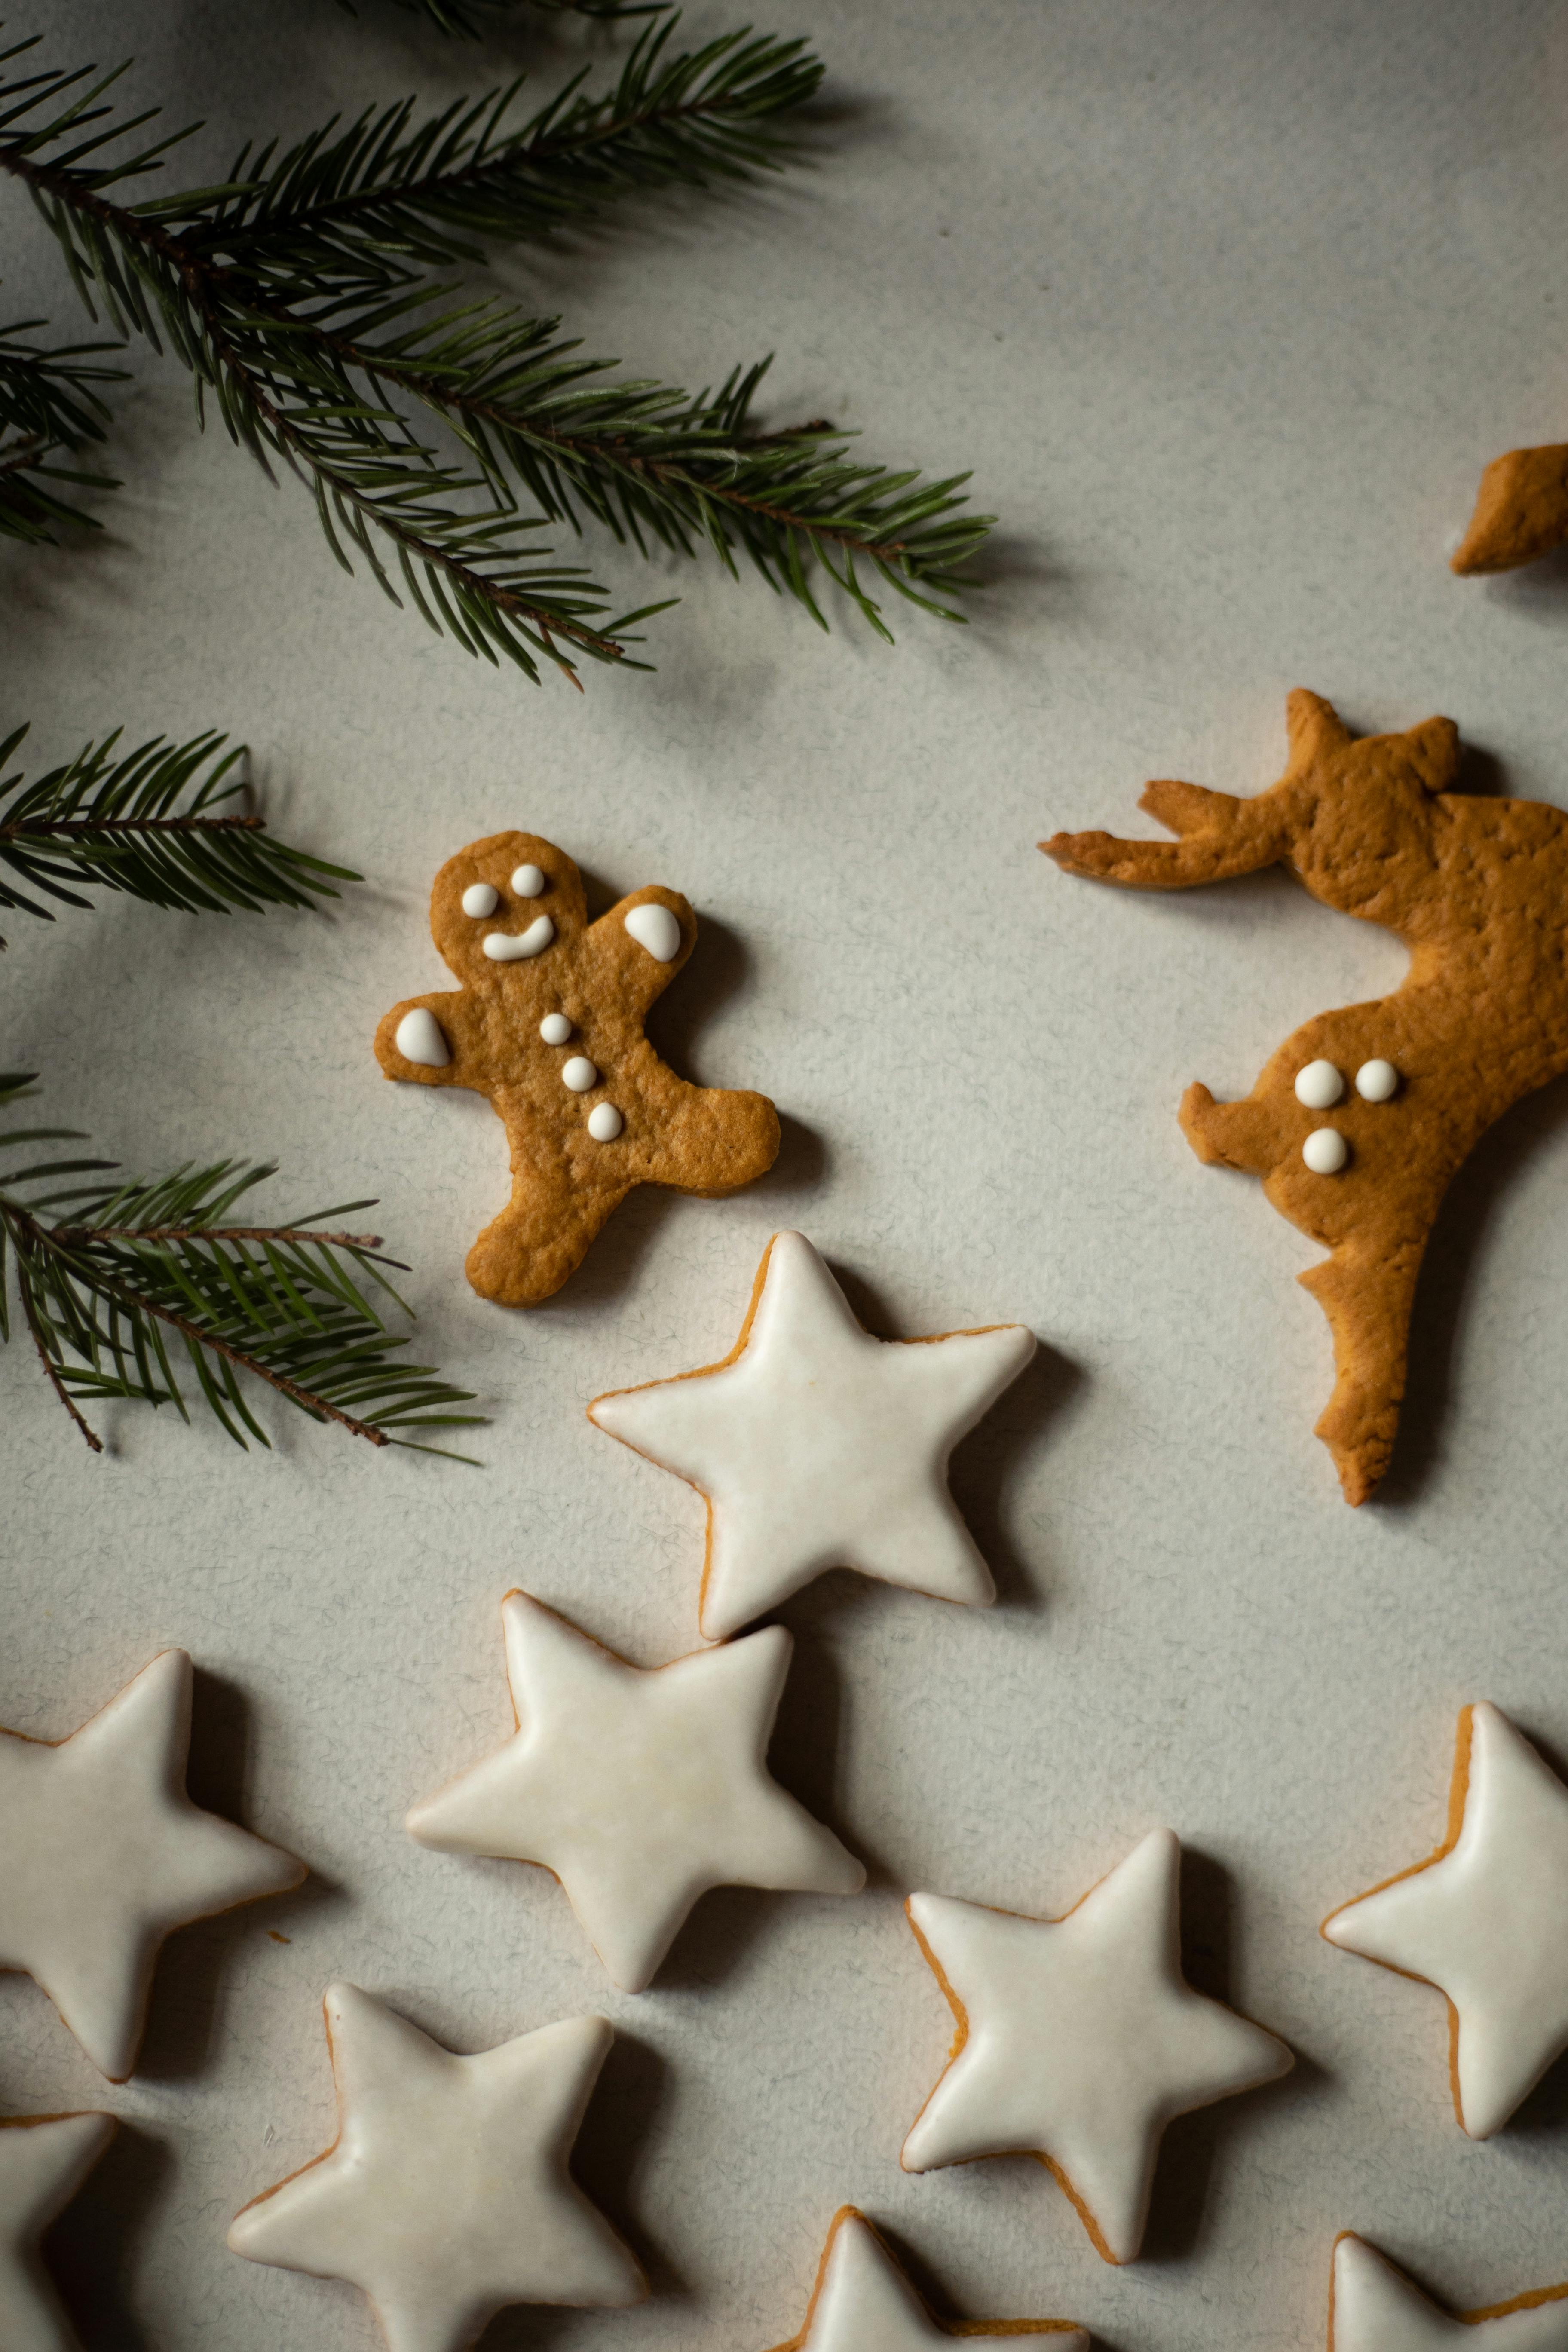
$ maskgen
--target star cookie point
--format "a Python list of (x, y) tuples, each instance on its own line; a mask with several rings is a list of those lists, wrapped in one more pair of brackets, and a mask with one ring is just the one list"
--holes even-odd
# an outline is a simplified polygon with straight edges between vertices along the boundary
[(557, 1878), (592, 1945), (620, 1990), (646, 1990), (701, 1894), (723, 1884), (840, 1895), (861, 1891), (865, 1868), (768, 1773), (767, 1749), (794, 1648), (788, 1630), (777, 1626), (646, 1671), (630, 1664), (528, 1594), (514, 1591), (503, 1602), (508, 1672), (518, 1727), (511, 1739), (412, 1811), (406, 1827), (417, 1842), (442, 1850), (536, 1863)]
[(831, 1567), (845, 1567), (944, 1600), (984, 1606), (995, 1598), (990, 1572), (951, 1497), (946, 1476), (951, 1452), (1029, 1362), (1037, 1343), (1025, 1326), (1001, 1325), (910, 1340), (879, 1340), (862, 1328), (826, 1265), (802, 1234), (777, 1234), (765, 1250), (736, 1346), (715, 1365), (595, 1398), (587, 1410), (595, 1425), (699, 1489), (708, 1503), (708, 1540), (700, 1604), (701, 1633), (712, 1642), (738, 1632)]
[(389, 1079), (464, 1087), (486, 1097), (508, 1132), (513, 1183), (510, 1202), (472, 1244), (465, 1269), (475, 1291), (505, 1306), (531, 1306), (553, 1295), (571, 1276), (616, 1206), (638, 1184), (658, 1183), (706, 1197), (721, 1197), (764, 1174), (776, 1157), (781, 1135), (773, 1104), (756, 1092), (696, 1087), (664, 1065), (643, 1031), (647, 1010), (686, 962), (697, 940), (696, 919), (683, 896), (656, 886), (635, 892), (591, 923), (577, 866), (542, 837), (510, 832), (471, 844), (438, 871), (431, 897), (431, 936), (460, 988), (405, 1001), (386, 1013), (377, 1029), (374, 1051)]
[(1568, 2043), (1568, 1790), (1504, 1714), (1490, 1702), (1477, 1702), (1460, 1714), (1446, 1838), (1434, 1853), (1336, 1909), (1321, 1928), (1330, 1943), (1437, 1988), (1448, 2006), (1450, 2083), (1458, 2121), (1470, 2137), (1484, 2140), (1500, 2129)]
[(570, 2153), (614, 2035), (609, 2021), (595, 2017), (565, 2020), (468, 2058), (451, 2053), (361, 1989), (342, 1982), (330, 1988), (323, 2005), (339, 2109), (339, 2136), (324, 2154), (251, 2201), (230, 2225), (228, 2246), (246, 2259), (354, 2284), (369, 2299), (392, 2352), (468, 2352), (496, 2313), (516, 2302), (621, 2308), (647, 2298), (648, 2282), (629, 2251), (569, 2174)]
[(75, 2195), (114, 2137), (117, 2120), (110, 2114), (89, 2112), (50, 2116), (0, 2118), (0, 2343), (7, 2352), (79, 2352), (78, 2342), (41, 2263), (37, 2241)]
[(948, 2326), (938, 2321), (915, 2289), (879, 2231), (855, 2207), (846, 2206), (834, 2216), (802, 2329), (774, 2352), (938, 2352), (955, 2339), (984, 2342), (1049, 2336), (1057, 2352), (1089, 2352), (1089, 2335), (1074, 2322), (1057, 2319), (967, 2322)]
[(1331, 2263), (1329, 2352), (1568, 2352), (1568, 2284), (1527, 2292), (1499, 2305), (1452, 2315), (1434, 2303), (1397, 2265), (1354, 2232), (1342, 2232), (1335, 2241)]
[(159, 1949), (174, 1929), (300, 1885), (308, 1874), (299, 1860), (192, 1802), (185, 1790), (193, 1674), (189, 1654), (174, 1648), (160, 1654), (76, 1733), (54, 1744), (0, 1730), (0, 1965), (32, 1976), (99, 2070), (113, 2082), (127, 2080), (136, 2061)]
[(1179, 1938), (1180, 1843), (1169, 1830), (1153, 1831), (1060, 1918), (1042, 1919), (926, 1894), (911, 1895), (907, 1907), (912, 1928), (958, 2022), (947, 2065), (911, 2127), (900, 2159), (907, 2171), (922, 2172), (989, 2156), (1028, 2155), (1042, 2162), (1064, 2188), (1102, 2258), (1116, 2264), (1134, 2260), (1142, 2244), (1162, 2131), (1175, 2116), (1278, 2078), (1293, 2065), (1292, 2053), (1275, 2035), (1192, 1989), (1181, 1973)]

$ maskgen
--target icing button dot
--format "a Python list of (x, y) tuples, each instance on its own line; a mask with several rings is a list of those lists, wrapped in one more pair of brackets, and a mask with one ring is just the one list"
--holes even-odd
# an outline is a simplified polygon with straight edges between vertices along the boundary
[(563, 1084), (574, 1093), (584, 1093), (598, 1084), (599, 1074), (594, 1063), (584, 1055), (574, 1055), (563, 1066), (561, 1075)]
[(621, 1114), (614, 1105), (608, 1102), (602, 1102), (594, 1108), (587, 1121), (588, 1132), (595, 1140), (605, 1142), (616, 1139), (622, 1131), (624, 1122)]
[(572, 1023), (564, 1014), (558, 1012), (544, 1015), (539, 1025), (540, 1037), (549, 1045), (561, 1045), (567, 1042), (572, 1033)]
[(449, 1065), (450, 1054), (442, 1030), (427, 1008), (417, 1007), (405, 1013), (396, 1028), (395, 1039), (396, 1049), (405, 1060), (420, 1066), (441, 1068)]
[(1331, 1175), (1340, 1172), (1345, 1165), (1349, 1155), (1345, 1138), (1335, 1129), (1325, 1127), (1311, 1131), (1302, 1146), (1302, 1159), (1310, 1171), (1321, 1175)]
[(465, 915), (472, 919), (479, 919), (493, 914), (500, 901), (500, 894), (494, 887), (486, 883), (474, 883), (463, 891), (461, 901), (462, 909)]
[(542, 868), (531, 863), (525, 863), (515, 868), (510, 877), (510, 887), (517, 896), (523, 898), (532, 898), (540, 896), (545, 887), (546, 877)]
[(1304, 1107), (1313, 1109), (1325, 1109), (1339, 1100), (1344, 1090), (1342, 1076), (1337, 1068), (1330, 1060), (1319, 1058), (1309, 1063), (1298, 1072), (1294, 1083), (1295, 1097)]
[(482, 943), (485, 955), (493, 961), (505, 962), (533, 958), (549, 945), (555, 936), (553, 923), (548, 916), (541, 915), (520, 935), (493, 932), (486, 935)]
[(1383, 1103), (1392, 1098), (1399, 1086), (1399, 1073), (1392, 1063), (1383, 1058), (1374, 1058), (1364, 1063), (1357, 1071), (1354, 1083), (1357, 1094), (1364, 1100), (1374, 1103)]
[(659, 962), (669, 962), (679, 953), (681, 943), (680, 926), (671, 910), (659, 903), (645, 903), (631, 909), (624, 919), (625, 929), (631, 937)]

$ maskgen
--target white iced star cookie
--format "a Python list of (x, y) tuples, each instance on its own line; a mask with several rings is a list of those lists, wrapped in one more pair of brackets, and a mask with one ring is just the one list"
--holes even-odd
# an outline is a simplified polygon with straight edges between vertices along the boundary
[(1449, 2004), (1451, 2086), (1458, 2122), (1470, 2137), (1484, 2139), (1500, 2128), (1568, 2042), (1568, 1791), (1497, 1707), (1484, 1701), (1461, 1712), (1446, 1838), (1435, 1853), (1333, 1912), (1321, 1929), (1329, 1941), (1441, 1990)]
[(1333, 2252), (1330, 2300), (1329, 2352), (1568, 2352), (1568, 2284), (1531, 2292), (1498, 2305), (1454, 2316), (1434, 2305), (1400, 2270), (1359, 2237), (1348, 2232), (1337, 2239)]
[(1024, 1326), (999, 1326), (903, 1342), (879, 1341), (862, 1329), (822, 1259), (801, 1234), (775, 1234), (759, 1267), (750, 1307), (735, 1347), (722, 1362), (671, 1379), (597, 1397), (587, 1409), (595, 1424), (698, 1488), (709, 1501), (708, 1541), (700, 1606), (701, 1633), (711, 1641), (726, 1638), (785, 1600), (826, 1569), (842, 1566), (948, 1601), (982, 1605), (995, 1598), (992, 1578), (948, 1491), (950, 1453), (1029, 1361), (1037, 1342)]
[(49, 1744), (0, 1729), (0, 1969), (23, 1971), (35, 1979), (100, 2073), (117, 2083), (130, 2076), (142, 2032), (153, 1972), (162, 1943), (175, 1928), (300, 1884), (308, 1874), (296, 1859), (192, 1803), (184, 1786), (190, 1733), (192, 1664), (186, 1652), (163, 1651), (89, 1721), (64, 1741)]
[(985, 2343), (1048, 2335), (1055, 2338), (1056, 2352), (1089, 2352), (1089, 2336), (1073, 2322), (1060, 2320), (976, 2322), (946, 2328), (933, 2318), (873, 2226), (855, 2208), (845, 2207), (833, 2221), (803, 2330), (775, 2352), (944, 2352), (956, 2337)]
[(1275, 2036), (1188, 1987), (1180, 1972), (1178, 1840), (1167, 1830), (1150, 1834), (1062, 1918), (1043, 1920), (924, 1894), (911, 1895), (906, 1906), (918, 1940), (954, 2012), (959, 2029), (947, 2067), (910, 2131), (900, 2157), (905, 2170), (918, 2173), (985, 2156), (1032, 2154), (1052, 2172), (1071, 2200), (1102, 2258), (1120, 2264), (1136, 2257), (1142, 2239), (1161, 2134), (1174, 2116), (1276, 2078), (1291, 2069), (1293, 2055)]
[(116, 2127), (113, 2116), (97, 2112), (0, 2120), (0, 2344), (6, 2352), (78, 2352), (78, 2341), (42, 2268), (37, 2245), (40, 2235), (66, 2207), (108, 2146)]
[(654, 1670), (638, 1670), (524, 1592), (512, 1591), (501, 1604), (509, 1677), (519, 1729), (511, 1740), (408, 1814), (409, 1833), (429, 1847), (538, 1864), (556, 1875), (613, 1981), (628, 1993), (645, 1990), (696, 1901), (721, 1884), (844, 1895), (864, 1887), (864, 1867), (769, 1776), (765, 1757), (794, 1644), (787, 1630), (776, 1626)]
[(636, 2260), (569, 2175), (571, 2150), (614, 2034), (608, 2020), (586, 2016), (552, 2024), (474, 2056), (454, 2055), (359, 1989), (339, 1982), (323, 2002), (339, 2109), (339, 2137), (326, 2153), (242, 2209), (227, 2233), (230, 2249), (250, 2260), (354, 2284), (369, 2298), (391, 2352), (468, 2352), (498, 2311), (515, 2303), (620, 2308), (644, 2300), (648, 2285)]

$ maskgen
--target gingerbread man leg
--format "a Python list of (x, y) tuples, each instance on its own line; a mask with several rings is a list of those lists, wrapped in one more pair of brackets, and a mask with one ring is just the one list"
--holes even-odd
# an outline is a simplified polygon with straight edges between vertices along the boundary
[(1354, 1507), (1367, 1499), (1381, 1480), (1393, 1452), (1406, 1379), (1408, 1330), (1422, 1250), (1408, 1246), (1371, 1255), (1363, 1251), (1342, 1251), (1300, 1276), (1299, 1282), (1317, 1298), (1330, 1322), (1335, 1352), (1336, 1385), (1314, 1433), (1329, 1447), (1347, 1501)]

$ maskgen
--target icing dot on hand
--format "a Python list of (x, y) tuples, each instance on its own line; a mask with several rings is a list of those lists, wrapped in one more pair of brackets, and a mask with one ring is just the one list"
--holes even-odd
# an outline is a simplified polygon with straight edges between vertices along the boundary
[(679, 953), (681, 943), (681, 931), (678, 919), (667, 907), (654, 902), (633, 908), (624, 919), (626, 932), (659, 962), (669, 962)]
[(1320, 1175), (1331, 1175), (1342, 1171), (1348, 1158), (1348, 1149), (1344, 1137), (1336, 1129), (1325, 1127), (1318, 1129), (1309, 1135), (1302, 1147), (1302, 1159), (1309, 1170)]
[(396, 1030), (395, 1040), (396, 1049), (405, 1060), (418, 1066), (437, 1068), (447, 1066), (451, 1057), (443, 1032), (427, 1008), (418, 1007), (405, 1014)]
[(1391, 1062), (1382, 1058), (1374, 1058), (1362, 1065), (1355, 1076), (1355, 1087), (1358, 1096), (1370, 1102), (1378, 1103), (1388, 1101), (1398, 1088), (1399, 1073)]
[(1331, 1061), (1320, 1058), (1310, 1062), (1299, 1071), (1294, 1082), (1294, 1091), (1297, 1098), (1304, 1107), (1314, 1109), (1325, 1109), (1339, 1100), (1344, 1091), (1342, 1075)]
[(615, 1139), (620, 1135), (624, 1123), (621, 1114), (614, 1105), (608, 1102), (602, 1102), (594, 1108), (587, 1121), (588, 1132), (595, 1140), (605, 1142)]
[(477, 883), (469, 886), (462, 894), (461, 903), (463, 913), (472, 919), (482, 919), (493, 914), (499, 903), (499, 891), (488, 883)]
[(510, 887), (519, 898), (532, 898), (540, 896), (545, 887), (546, 877), (542, 870), (536, 865), (526, 863), (515, 868), (510, 877)]
[(584, 1056), (577, 1055), (568, 1060), (563, 1066), (561, 1073), (563, 1082), (573, 1093), (584, 1093), (598, 1083), (599, 1073), (593, 1062)]
[(546, 1014), (540, 1023), (539, 1034), (547, 1045), (557, 1045), (564, 1044), (572, 1034), (572, 1024), (564, 1014), (558, 1012)]
[(502, 962), (533, 958), (549, 945), (554, 937), (554, 926), (549, 916), (540, 915), (521, 936), (494, 932), (487, 934), (483, 941), (483, 952), (491, 961)]

